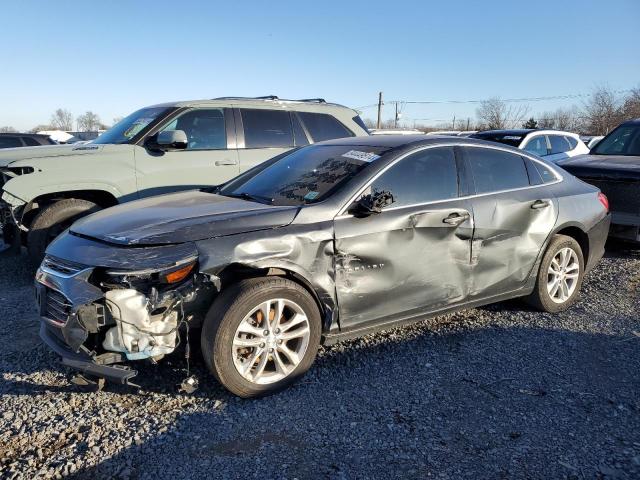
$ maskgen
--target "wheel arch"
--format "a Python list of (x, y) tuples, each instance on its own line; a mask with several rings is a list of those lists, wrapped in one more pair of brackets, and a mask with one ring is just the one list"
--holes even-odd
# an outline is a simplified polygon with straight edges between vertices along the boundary
[(313, 298), (317, 306), (322, 319), (322, 333), (327, 333), (330, 329), (336, 316), (336, 307), (332, 296), (324, 289), (316, 285), (308, 278), (306, 273), (292, 265), (252, 265), (240, 263), (231, 263), (215, 274), (220, 278), (221, 286), (221, 291), (229, 286), (243, 279), (261, 277), (279, 276), (287, 278), (302, 286)]
[(565, 235), (570, 237), (577, 241), (581, 248), (584, 262), (586, 266), (588, 261), (590, 252), (590, 242), (589, 237), (584, 226), (576, 222), (570, 222), (561, 226), (560, 226), (553, 231), (551, 235)]

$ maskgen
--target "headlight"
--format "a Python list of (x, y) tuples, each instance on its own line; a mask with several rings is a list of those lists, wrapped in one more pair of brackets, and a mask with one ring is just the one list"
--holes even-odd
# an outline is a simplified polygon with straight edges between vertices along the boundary
[(173, 266), (161, 269), (125, 270), (108, 269), (104, 272), (107, 277), (103, 283), (106, 284), (125, 284), (133, 288), (148, 286), (174, 285), (183, 281), (192, 273), (197, 262), (197, 258), (190, 258), (175, 263)]

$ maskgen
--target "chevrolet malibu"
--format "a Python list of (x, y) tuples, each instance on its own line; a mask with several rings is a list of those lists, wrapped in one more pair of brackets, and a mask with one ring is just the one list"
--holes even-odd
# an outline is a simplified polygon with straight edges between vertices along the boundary
[(62, 357), (63, 365), (126, 385), (137, 374), (131, 363), (147, 359), (156, 362), (175, 351), (188, 332), (199, 336), (205, 364), (218, 381), (237, 396), (250, 397), (268, 394), (290, 385), (311, 367), (319, 346), (460, 309), (521, 297), (541, 311), (560, 312), (576, 302), (584, 275), (601, 259), (610, 221), (605, 196), (562, 169), (524, 151), (484, 141), (456, 137), (380, 136), (323, 142), (280, 155), (221, 186), (148, 198), (101, 211), (78, 221), (52, 243), (36, 275), (36, 291), (42, 319), (41, 338)]

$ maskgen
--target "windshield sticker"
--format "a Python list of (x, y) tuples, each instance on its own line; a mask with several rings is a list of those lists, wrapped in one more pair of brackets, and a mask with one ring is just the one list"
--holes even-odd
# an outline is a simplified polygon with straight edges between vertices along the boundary
[(365, 162), (371, 162), (381, 157), (375, 153), (369, 152), (364, 152), (355, 150), (351, 150), (341, 155), (342, 157), (349, 158)]
[(318, 191), (309, 191), (304, 197), (305, 200), (313, 200), (318, 197), (319, 193)]

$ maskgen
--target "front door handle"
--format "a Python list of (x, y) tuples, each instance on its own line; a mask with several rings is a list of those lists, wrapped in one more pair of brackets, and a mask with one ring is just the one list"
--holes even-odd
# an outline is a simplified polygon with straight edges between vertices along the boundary
[(231, 159), (222, 159), (224, 160), (219, 160), (215, 161), (215, 165), (217, 166), (228, 165), (236, 165), (238, 164), (237, 160)]
[(470, 214), (467, 212), (454, 212), (448, 216), (443, 219), (443, 223), (453, 226), (458, 226), (470, 218)]
[(531, 204), (531, 209), (540, 209), (548, 207), (552, 204), (549, 200), (537, 200)]

